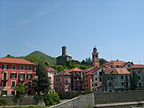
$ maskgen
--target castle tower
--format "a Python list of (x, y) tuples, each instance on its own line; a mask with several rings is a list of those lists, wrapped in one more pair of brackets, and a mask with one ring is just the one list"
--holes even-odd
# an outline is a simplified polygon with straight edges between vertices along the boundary
[(62, 46), (62, 55), (65, 56), (66, 54), (66, 46)]
[(98, 54), (100, 54), (96, 51), (98, 50), (94, 47), (93, 49), (92, 56), (92, 65), (96, 67), (98, 67), (100, 65), (99, 62)]

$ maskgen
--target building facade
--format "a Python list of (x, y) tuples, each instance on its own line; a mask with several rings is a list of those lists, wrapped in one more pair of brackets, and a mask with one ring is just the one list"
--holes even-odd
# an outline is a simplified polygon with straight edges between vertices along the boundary
[(144, 65), (134, 65), (131, 67), (127, 69), (130, 71), (131, 75), (131, 89), (136, 90), (134, 89), (139, 90), (140, 90), (144, 89)]
[(51, 90), (54, 90), (54, 75), (58, 72), (56, 70), (51, 67), (50, 67), (46, 68), (46, 69), (50, 82), (51, 85), (50, 86)]
[(66, 50), (66, 46), (63, 46), (62, 49), (62, 55), (56, 58), (56, 61), (57, 65), (67, 64), (65, 63), (70, 62), (72, 61), (72, 57), (67, 55)]
[(83, 85), (84, 87), (83, 82), (84, 78), (84, 74), (83, 70), (82, 70), (78, 68), (73, 68), (75, 69), (72, 69), (68, 71), (71, 75), (71, 87), (73, 91), (84, 91)]
[(102, 78), (102, 90), (106, 92), (110, 92), (121, 91), (130, 90), (130, 73), (127, 69), (123, 68), (105, 68), (103, 69)]
[(86, 72), (84, 75), (84, 91), (94, 91), (94, 86), (93, 75), (93, 71), (88, 71), (90, 72)]
[(71, 91), (71, 74), (69, 72), (65, 71), (58, 73), (55, 75), (54, 76), (54, 88), (56, 92), (66, 92)]
[(35, 64), (26, 60), (22, 59), (10, 58), (0, 58), (0, 95), (6, 96), (9, 95), (16, 95), (16, 85), (20, 82), (25, 85), (27, 84), (30, 85), (32, 80), (35, 76), (36, 72), (35, 74)]

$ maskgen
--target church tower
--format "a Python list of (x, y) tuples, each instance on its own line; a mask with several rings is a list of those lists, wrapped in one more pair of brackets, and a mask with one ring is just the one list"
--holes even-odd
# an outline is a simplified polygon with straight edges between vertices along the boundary
[(100, 54), (96, 51), (98, 50), (94, 47), (93, 49), (92, 56), (92, 65), (96, 67), (98, 67), (100, 65), (99, 62), (98, 54)]

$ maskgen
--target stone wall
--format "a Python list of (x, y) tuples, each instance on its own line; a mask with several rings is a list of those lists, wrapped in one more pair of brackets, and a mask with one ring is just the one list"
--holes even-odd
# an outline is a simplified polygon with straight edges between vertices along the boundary
[(137, 102), (144, 101), (144, 91), (127, 91), (123, 92), (119, 92), (105, 93), (95, 93), (94, 96), (95, 104), (101, 104), (114, 103), (129, 102)]
[(5, 99), (6, 100), (6, 104), (10, 106), (13, 105), (39, 105), (44, 106), (45, 104), (42, 98), (43, 97), (33, 96), (24, 96), (20, 98), (12, 97), (0, 97), (0, 99)]
[(94, 94), (92, 93), (90, 94), (88, 94), (77, 97), (67, 101), (51, 107), (49, 108), (87, 108), (89, 106), (94, 106)]

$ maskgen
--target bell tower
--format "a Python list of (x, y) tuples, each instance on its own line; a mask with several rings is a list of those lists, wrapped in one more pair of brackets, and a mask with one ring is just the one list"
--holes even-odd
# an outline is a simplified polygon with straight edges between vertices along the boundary
[(100, 65), (99, 62), (98, 54), (100, 53), (97, 52), (97, 48), (95, 47), (93, 48), (92, 57), (92, 65), (96, 67), (98, 67)]

